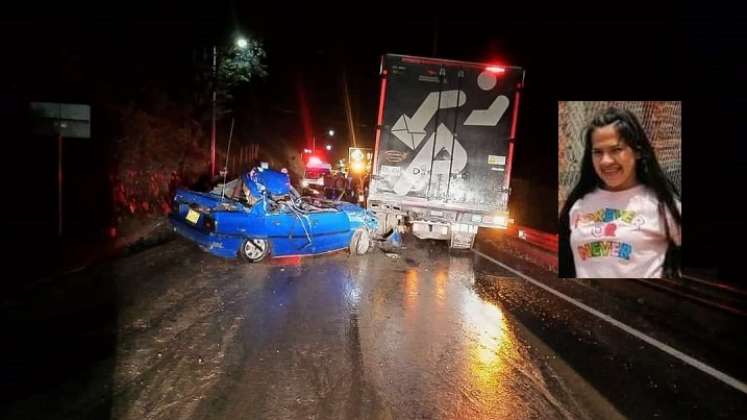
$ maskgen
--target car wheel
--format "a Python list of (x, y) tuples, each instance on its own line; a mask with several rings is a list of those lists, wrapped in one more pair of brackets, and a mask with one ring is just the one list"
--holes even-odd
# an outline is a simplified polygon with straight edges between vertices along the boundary
[(270, 252), (270, 244), (268, 240), (264, 239), (259, 239), (249, 238), (243, 242), (240, 251), (240, 255), (245, 260), (254, 263), (262, 261)]
[(368, 250), (370, 245), (370, 237), (368, 231), (364, 229), (359, 229), (354, 232), (349, 247), (351, 255), (361, 255), (365, 254)]

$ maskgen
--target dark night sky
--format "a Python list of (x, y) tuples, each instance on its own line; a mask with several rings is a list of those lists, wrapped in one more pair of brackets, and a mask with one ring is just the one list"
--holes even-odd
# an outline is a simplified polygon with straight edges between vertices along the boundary
[[(298, 112), (297, 81), (302, 80), (316, 131), (345, 123), (340, 80), (343, 67), (346, 71), (363, 138), (372, 138), (378, 95), (377, 73), (380, 55), (387, 52), (431, 56), (437, 35), (437, 57), (474, 61), (497, 61), (524, 67), (527, 71), (526, 106), (522, 109), (520, 133), (533, 155), (543, 142), (535, 138), (553, 135), (554, 102), (559, 99), (627, 98), (632, 99), (683, 99), (708, 93), (705, 87), (718, 72), (720, 84), (739, 77), (737, 71), (716, 63), (729, 57), (738, 45), (732, 34), (702, 34), (717, 28), (712, 24), (684, 24), (671, 18), (626, 19), (613, 21), (596, 18), (461, 18), (389, 18), (383, 15), (351, 18), (320, 14), (257, 15), (246, 3), (204, 10), (185, 10), (161, 17), (144, 17), (133, 13), (123, 16), (74, 20), (46, 19), (17, 20), (3, 23), (4, 52), (16, 64), (2, 68), (3, 79), (18, 87), (11, 93), (64, 100), (84, 100), (102, 86), (91, 82), (111, 79), (112, 95), (124, 95), (147, 78), (163, 84), (177, 84), (189, 77), (188, 65), (196, 46), (229, 41), (234, 30), (260, 38), (266, 47), (269, 77), (254, 84), (270, 109)], [(85, 70), (75, 74), (76, 63)]]

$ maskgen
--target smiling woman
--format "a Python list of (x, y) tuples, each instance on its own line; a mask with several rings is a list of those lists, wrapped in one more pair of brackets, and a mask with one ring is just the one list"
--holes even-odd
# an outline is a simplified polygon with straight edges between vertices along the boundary
[(677, 188), (664, 174), (646, 132), (633, 112), (609, 106), (595, 115), (581, 133), (584, 149), (578, 180), (565, 202), (560, 213), (560, 244), (559, 253), (560, 277), (623, 278), (655, 278), (676, 275), (679, 270), (678, 264), (680, 243), (681, 208)]
[(611, 191), (622, 191), (633, 187), (639, 183), (635, 173), (636, 165), (636, 159), (640, 159), (640, 153), (633, 150), (620, 135), (615, 124), (611, 123), (593, 131), (591, 136), (592, 160), (595, 171), (604, 184), (604, 189)]

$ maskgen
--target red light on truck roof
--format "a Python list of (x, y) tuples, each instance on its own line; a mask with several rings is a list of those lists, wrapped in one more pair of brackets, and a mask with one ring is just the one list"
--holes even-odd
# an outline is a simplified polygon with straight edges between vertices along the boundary
[(322, 162), (319, 158), (315, 156), (311, 156), (309, 159), (308, 164), (311, 165), (320, 165)]
[(490, 66), (485, 69), (488, 71), (494, 73), (503, 73), (507, 70), (503, 67), (499, 66)]

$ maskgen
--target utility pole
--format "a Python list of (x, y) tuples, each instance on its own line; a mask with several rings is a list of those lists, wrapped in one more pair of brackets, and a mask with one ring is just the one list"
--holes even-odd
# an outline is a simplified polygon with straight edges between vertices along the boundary
[(215, 176), (216, 141), (216, 106), (217, 90), (216, 86), (217, 82), (217, 48), (214, 44), (212, 51), (212, 106), (211, 129), (210, 161), (210, 175), (211, 177)]
[(62, 237), (63, 231), (63, 165), (63, 137), (61, 133), (58, 136), (58, 194), (58, 237)]
[(347, 80), (346, 73), (345, 69), (343, 67), (342, 75), (343, 75), (342, 79), (343, 85), (346, 116), (347, 121), (350, 134), (352, 141), (352, 146), (357, 148), (357, 142), (355, 126), (354, 126), (351, 106)]

